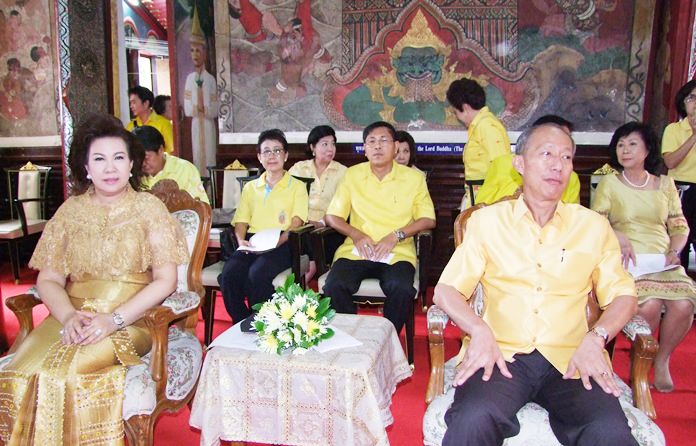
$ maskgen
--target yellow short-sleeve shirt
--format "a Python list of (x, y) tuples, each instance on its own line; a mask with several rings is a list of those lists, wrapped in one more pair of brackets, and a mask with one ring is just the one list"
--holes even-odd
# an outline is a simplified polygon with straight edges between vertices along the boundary
[(171, 179), (177, 182), (179, 188), (188, 192), (193, 198), (197, 198), (209, 204), (209, 200), (202, 183), (198, 169), (190, 162), (172, 155), (165, 154), (165, 164), (162, 170), (153, 176), (147, 176), (143, 177), (143, 184), (146, 188), (150, 189), (159, 181), (163, 179)]
[[(688, 122), (688, 117), (677, 122), (669, 124), (665, 129), (662, 140), (662, 154), (676, 151), (692, 134), (692, 130)], [(693, 147), (678, 166), (673, 169), (669, 169), (668, 175), (678, 181), (696, 183), (696, 151)]]
[[(327, 214), (337, 216), (350, 221), (350, 224), (377, 242), (390, 233), (420, 218), (435, 219), (434, 207), (427, 188), (424, 175), (408, 167), (393, 163), (391, 172), (380, 181), (372, 172), (368, 161), (348, 168), (327, 210)], [(413, 237), (410, 237), (394, 246), (391, 264), (401, 261), (407, 261), (415, 266), (416, 254)], [(352, 260), (362, 260), (359, 256), (352, 253), (354, 246), (351, 237), (346, 237), (346, 241), (337, 250), (334, 259), (344, 258)]]
[(239, 204), (231, 225), (238, 223), (245, 223), (249, 225), (248, 232), (255, 233), (267, 229), (279, 228), (284, 231), (289, 228), (293, 217), (297, 217), (306, 223), (308, 211), (308, 197), (305, 183), (292, 177), (287, 171), (283, 177), (273, 188), (267, 187), (265, 171), (259, 178), (246, 184), (242, 192)]
[[(594, 289), (601, 308), (606, 308), (618, 295), (636, 296), (634, 281), (622, 266), (619, 244), (606, 218), (580, 205), (559, 203), (551, 220), (542, 228), (536, 223), (525, 203), (523, 194), (516, 200), (503, 201), (475, 211), (469, 219), (462, 243), (457, 249), (442, 273), (439, 282), (452, 286), (469, 299), (479, 282), (482, 286), (485, 298), (484, 320), (489, 325), (506, 360), (510, 361), (515, 353), (529, 353), (536, 349), (561, 373), (565, 373), (571, 357), (588, 331), (585, 311), (589, 292)], [(462, 348), (460, 360), (467, 345)]]
[(468, 141), (465, 146), (463, 156), (465, 175), (466, 180), (480, 180), (485, 179), (487, 173), (491, 162), (498, 157), (510, 153), (511, 148), (507, 132), (503, 124), (494, 114), (490, 112), (486, 105), (477, 113), (468, 128)]
[(156, 128), (163, 136), (165, 144), (165, 152), (170, 154), (173, 153), (174, 144), (173, 143), (173, 130), (171, 122), (169, 120), (153, 111), (152, 110), (146, 122), (144, 122), (138, 117), (128, 123), (126, 127), (127, 131), (132, 131), (135, 126), (135, 122), (139, 126), (147, 125)]

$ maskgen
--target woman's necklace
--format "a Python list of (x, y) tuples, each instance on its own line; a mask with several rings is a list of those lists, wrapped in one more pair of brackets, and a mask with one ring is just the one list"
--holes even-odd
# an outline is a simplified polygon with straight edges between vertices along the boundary
[(637, 188), (641, 189), (646, 187), (647, 186), (650, 179), (650, 175), (647, 171), (643, 171), (646, 173), (646, 178), (643, 184), (639, 185), (635, 184), (629, 180), (625, 173), (625, 169), (623, 172), (622, 170), (622, 175), (625, 181), (630, 185), (635, 188)]

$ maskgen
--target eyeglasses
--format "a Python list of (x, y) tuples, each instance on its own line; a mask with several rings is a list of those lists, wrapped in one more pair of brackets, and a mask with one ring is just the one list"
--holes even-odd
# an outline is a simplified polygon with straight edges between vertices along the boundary
[(696, 94), (694, 94), (692, 93), (685, 97), (684, 102), (692, 102), (696, 101)]
[(369, 138), (365, 140), (365, 145), (370, 147), (374, 147), (378, 145), (383, 146), (387, 144), (391, 143), (395, 140), (388, 138), (384, 137), (379, 139), (375, 138)]
[(277, 157), (281, 155), (285, 151), (281, 148), (273, 148), (275, 149), (270, 149), (262, 151), (261, 155), (266, 158), (270, 158), (272, 156)]

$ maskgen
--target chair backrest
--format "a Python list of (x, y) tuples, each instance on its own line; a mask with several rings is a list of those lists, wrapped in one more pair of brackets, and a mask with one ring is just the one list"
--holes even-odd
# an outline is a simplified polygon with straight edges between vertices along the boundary
[(250, 182), (258, 178), (259, 178), (260, 174), (256, 174), (258, 175), (251, 175), (243, 177), (237, 177), (236, 179), (238, 182), (240, 186), (240, 190), (243, 190), (245, 185)]
[(25, 216), (27, 220), (42, 220), (46, 219), (47, 213), (46, 209), (48, 184), (49, 175), (52, 169), (51, 167), (32, 165), (32, 167), (26, 170), (19, 168), (4, 169), (6, 174), (6, 184), (9, 201), (10, 219), (16, 219), (20, 218), (13, 203), (17, 199), (37, 199), (39, 200), (20, 204), (23, 208)]
[[(200, 295), (202, 300), (205, 294), (201, 279), (201, 272), (206, 253), (211, 225), (211, 209), (209, 205), (197, 199), (193, 199), (189, 193), (180, 189), (175, 181), (167, 179), (159, 181), (149, 192), (164, 202), (170, 212), (180, 225), (186, 238), (190, 256), (188, 264), (178, 265), (177, 278), (177, 291), (192, 291)], [(188, 329), (191, 322), (194, 328), (197, 321), (188, 321), (185, 325)]]
[(258, 175), (258, 168), (250, 168), (242, 170), (235, 170), (218, 167), (208, 166), (208, 170), (210, 178), (211, 190), (210, 198), (212, 208), (235, 209), (239, 202), (241, 194), (241, 190), (243, 186), (237, 179), (241, 177), (252, 177)]
[(301, 181), (305, 183), (307, 190), (308, 195), (310, 192), (312, 182), (313, 184), (314, 178), (297, 176), (295, 176), (297, 175), (292, 175), (292, 177)]

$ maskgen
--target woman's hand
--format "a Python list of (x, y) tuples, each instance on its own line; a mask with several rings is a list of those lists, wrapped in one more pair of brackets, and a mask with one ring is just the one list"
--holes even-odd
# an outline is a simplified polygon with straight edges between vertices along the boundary
[(61, 341), (66, 345), (78, 344), (85, 338), (86, 326), (90, 323), (92, 318), (91, 313), (80, 311), (74, 311), (71, 316), (69, 316), (63, 324), (63, 328), (61, 330)]
[(665, 255), (665, 266), (676, 265), (680, 265), (681, 263), (679, 254), (674, 250), (669, 250)]
[(78, 344), (85, 345), (96, 344), (107, 337), (118, 329), (113, 319), (112, 313), (91, 313), (91, 321), (85, 328), (83, 340)]
[(619, 242), (620, 247), (621, 251), (622, 263), (625, 269), (628, 269), (631, 260), (635, 266), (637, 265), (636, 256), (631, 243), (627, 236), (620, 232), (615, 231), (616, 236)]

